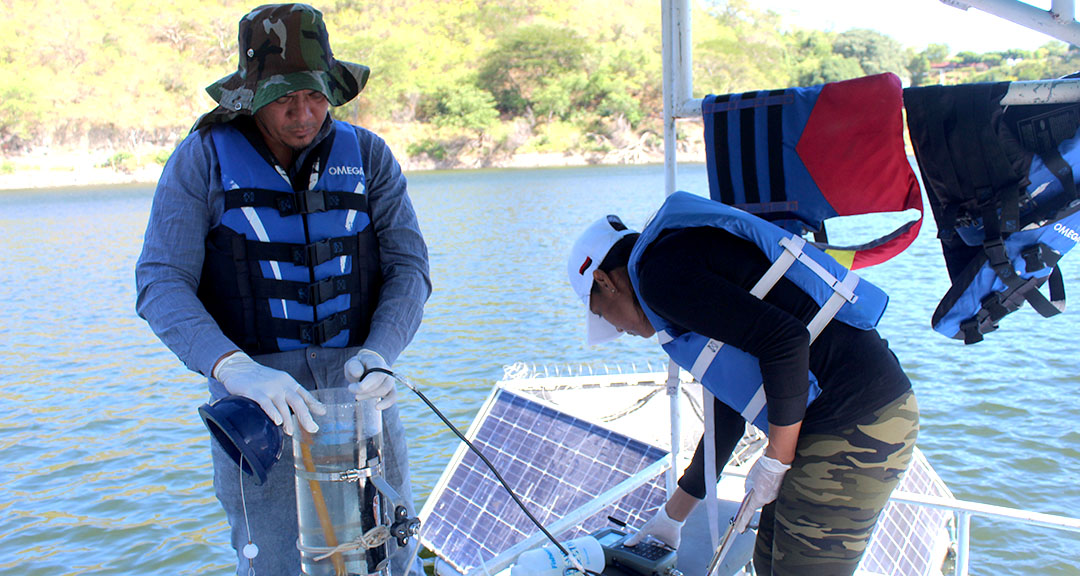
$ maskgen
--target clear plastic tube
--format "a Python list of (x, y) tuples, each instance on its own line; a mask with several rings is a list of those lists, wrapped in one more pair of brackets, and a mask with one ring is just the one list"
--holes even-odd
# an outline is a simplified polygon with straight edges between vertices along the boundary
[(312, 415), (320, 429), (315, 434), (307, 433), (294, 422), (293, 450), (296, 469), (296, 490), (302, 570), (308, 576), (337, 576), (374, 574), (388, 569), (386, 541), (369, 549), (373, 537), (384, 523), (384, 498), (371, 480), (372, 476), (381, 475), (382, 428), (380, 415), (371, 400), (357, 402), (354, 395), (344, 387), (313, 391), (314, 396), (326, 406), (326, 415)]

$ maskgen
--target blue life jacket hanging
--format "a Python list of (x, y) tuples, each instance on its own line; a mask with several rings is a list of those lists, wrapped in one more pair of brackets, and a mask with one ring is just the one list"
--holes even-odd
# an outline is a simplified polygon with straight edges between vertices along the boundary
[[(952, 86), (935, 86), (906, 89), (904, 97), (912, 143), (938, 229), (951, 286), (932, 315), (932, 326), (936, 331), (969, 344), (983, 340), (983, 335), (996, 329), (1001, 319), (1027, 302), (1041, 315), (1048, 318), (1064, 310), (1065, 296), (1058, 260), (1080, 240), (1080, 205), (1077, 201), (1075, 166), (1080, 165), (1080, 104), (1035, 105), (1004, 107), (999, 103), (1008, 90), (1008, 83), (983, 83)], [(1049, 298), (1038, 289), (1048, 283)]]
[[(814, 233), (817, 246), (852, 270), (884, 262), (907, 248), (919, 233), (923, 212), (921, 190), (904, 149), (901, 81), (895, 74), (888, 73), (810, 87), (706, 96), (702, 106), (711, 199), (748, 211), (795, 234)], [(829, 245), (824, 222), (831, 217), (918, 210), (918, 217), (891, 232), (853, 247)]]

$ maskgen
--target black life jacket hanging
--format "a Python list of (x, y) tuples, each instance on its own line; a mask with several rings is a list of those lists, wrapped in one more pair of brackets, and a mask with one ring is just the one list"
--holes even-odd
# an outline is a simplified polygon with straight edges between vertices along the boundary
[[(1075, 166), (1080, 165), (1080, 104), (1003, 107), (1000, 102), (1008, 89), (1008, 83), (983, 83), (954, 86), (935, 86), (906, 89), (904, 97), (912, 143), (937, 226), (951, 285), (932, 316), (932, 326), (936, 331), (969, 344), (983, 340), (983, 335), (996, 329), (1000, 320), (1027, 302), (1041, 315), (1048, 318), (1064, 310), (1065, 293), (1057, 261), (1080, 240), (1080, 204), (1077, 199)], [(1049, 298), (1038, 290), (1048, 282)]]
[[(904, 149), (901, 81), (895, 74), (887, 73), (811, 87), (708, 96), (702, 101), (710, 195), (715, 200), (732, 205), (770, 221), (796, 234), (814, 233), (816, 244), (851, 270), (885, 262), (908, 247), (918, 234), (923, 214), (921, 191)], [(912, 210), (918, 210), (918, 218), (881, 237), (853, 246), (829, 245), (824, 222), (833, 217)]]

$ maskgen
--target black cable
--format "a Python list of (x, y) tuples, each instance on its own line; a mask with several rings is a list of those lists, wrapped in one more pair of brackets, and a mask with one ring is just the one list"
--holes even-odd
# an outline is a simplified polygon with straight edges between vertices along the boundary
[[(515, 493), (490, 461), (461, 433), (423, 393), (390, 370), (382, 368), (368, 368), (363, 373), (360, 380), (373, 372), (383, 373), (402, 383), (416, 394), (468, 448), (480, 458), (523, 512), (558, 549), (565, 557), (570, 558), (570, 554), (544, 526), (537, 520)], [(585, 570), (586, 574), (597, 575), (597, 573), (590, 570)]]

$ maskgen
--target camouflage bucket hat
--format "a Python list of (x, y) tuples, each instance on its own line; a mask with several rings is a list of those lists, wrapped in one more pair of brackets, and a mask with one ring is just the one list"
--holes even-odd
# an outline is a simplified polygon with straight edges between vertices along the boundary
[(239, 21), (239, 64), (236, 72), (208, 86), (206, 90), (219, 105), (217, 112), (232, 115), (253, 114), (263, 106), (289, 93), (300, 90), (315, 90), (325, 95), (332, 106), (340, 106), (355, 98), (363, 88), (369, 75), (369, 68), (363, 65), (336, 60), (332, 53), (322, 13), (307, 4), (279, 4), (259, 6)]

